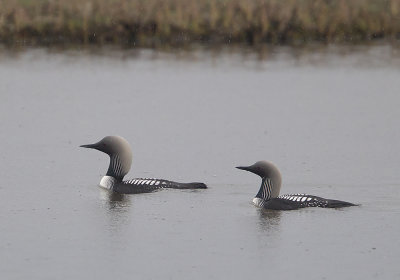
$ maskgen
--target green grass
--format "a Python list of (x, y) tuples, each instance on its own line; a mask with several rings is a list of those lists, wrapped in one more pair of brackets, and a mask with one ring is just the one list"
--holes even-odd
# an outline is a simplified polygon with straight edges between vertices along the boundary
[(196, 43), (246, 43), (254, 45), (263, 43), (298, 44), (317, 41), (322, 42), (360, 42), (377, 38), (396, 39), (400, 36), (400, 0), (285, 0), (163, 0), (94, 0), (90, 1), (76, 0), (0, 0), (0, 42), (8, 44), (55, 44), (59, 43), (102, 44), (110, 43), (127, 45), (146, 46), (181, 45)]

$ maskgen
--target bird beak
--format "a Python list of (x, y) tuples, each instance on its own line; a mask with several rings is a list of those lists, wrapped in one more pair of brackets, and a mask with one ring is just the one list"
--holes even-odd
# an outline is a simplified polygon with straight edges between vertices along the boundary
[(253, 172), (251, 168), (251, 166), (237, 166), (239, 167), (235, 167), (238, 169), (248, 171)]
[(79, 146), (85, 148), (89, 148), (96, 149), (97, 147), (97, 143), (93, 144), (89, 144)]

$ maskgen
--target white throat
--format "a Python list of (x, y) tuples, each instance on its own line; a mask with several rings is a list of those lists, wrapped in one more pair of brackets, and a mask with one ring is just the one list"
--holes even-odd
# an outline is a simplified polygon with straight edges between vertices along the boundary
[(117, 179), (111, 176), (103, 176), (99, 184), (99, 186), (109, 190), (113, 190), (114, 185), (116, 185), (117, 181)]

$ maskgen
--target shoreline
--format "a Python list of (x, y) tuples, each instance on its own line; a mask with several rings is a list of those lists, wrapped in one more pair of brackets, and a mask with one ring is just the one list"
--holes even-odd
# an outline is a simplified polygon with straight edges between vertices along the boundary
[(293, 0), (285, 3), (274, 0), (256, 0), (244, 2), (237, 0), (212, 0), (199, 2), (194, 0), (141, 0), (133, 1), (123, 0), (61, 1), (5, 0), (0, 11), (0, 43), (6, 46), (25, 45), (41, 46), (64, 45), (118, 45), (126, 47), (167, 48), (183, 47), (197, 44), (208, 45), (245, 44), (249, 46), (270, 45), (304, 45), (312, 43), (328, 44), (333, 43), (361, 43), (378, 40), (386, 40), (396, 42), (400, 41), (400, 0), (390, 0), (380, 3), (372, 0), (334, 1)]

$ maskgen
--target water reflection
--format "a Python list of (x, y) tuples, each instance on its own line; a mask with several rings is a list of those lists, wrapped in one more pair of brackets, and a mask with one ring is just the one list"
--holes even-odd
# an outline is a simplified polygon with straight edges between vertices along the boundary
[(116, 210), (123, 211), (128, 207), (130, 206), (131, 202), (129, 195), (126, 195), (113, 192), (108, 190), (102, 189), (100, 189), (100, 198), (101, 200), (106, 202), (106, 206), (107, 205), (109, 210)]
[(259, 216), (258, 214), (260, 228), (264, 231), (269, 232), (274, 232), (279, 231), (279, 227), (281, 222), (282, 211), (273, 210), (259, 209)]
[[(55, 57), (62, 58), (65, 62), (77, 60), (82, 63), (82, 58), (89, 59), (107, 58), (116, 61), (123, 60), (149, 61), (158, 66), (166, 62), (176, 61), (190, 63), (196, 62), (216, 65), (222, 63), (258, 69), (262, 69), (267, 66), (266, 62), (279, 62), (279, 65), (289, 67), (307, 65), (332, 66), (337, 65), (342, 66), (346, 64), (351, 67), (357, 66), (366, 67), (386, 67), (391, 66), (398, 67), (400, 63), (400, 49), (397, 45), (381, 42), (367, 45), (329, 45), (321, 44), (298, 46), (284, 46), (263, 45), (257, 48), (238, 45), (206, 47), (197, 47), (173, 49), (156, 49), (122, 48), (118, 46), (88, 46), (84, 47), (62, 46), (55, 46), (47, 48), (28, 48), (24, 47), (6, 48), (0, 48), (0, 62), (14, 61), (18, 59), (42, 60), (50, 55)], [(338, 61), (337, 57), (347, 58)]]
[(119, 240), (122, 244), (126, 239), (126, 233), (129, 227), (130, 222), (131, 218), (130, 211), (131, 207), (131, 200), (129, 195), (125, 195), (116, 193), (111, 191), (100, 188), (100, 198), (103, 203), (105, 223), (105, 228), (108, 232), (110, 237), (113, 240)]

